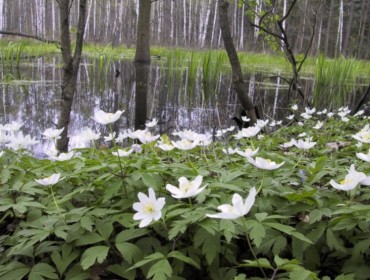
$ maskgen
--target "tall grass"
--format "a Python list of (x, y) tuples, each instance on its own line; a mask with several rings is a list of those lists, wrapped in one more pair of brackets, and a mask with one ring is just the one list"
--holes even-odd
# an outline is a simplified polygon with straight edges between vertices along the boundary
[(1, 46), (0, 50), (1, 58), (1, 62), (3, 65), (14, 66), (14, 65), (18, 67), (20, 64), (21, 59), (26, 46), (24, 43), (20, 42), (14, 43), (11, 42), (7, 45), (5, 45)]
[(319, 56), (317, 59), (315, 74), (315, 82), (313, 94), (313, 102), (316, 107), (326, 107), (331, 109), (335, 109), (347, 105), (350, 94), (354, 92), (356, 86), (356, 82), (363, 68), (360, 61), (353, 59), (340, 58), (332, 60), (327, 59), (323, 56)]

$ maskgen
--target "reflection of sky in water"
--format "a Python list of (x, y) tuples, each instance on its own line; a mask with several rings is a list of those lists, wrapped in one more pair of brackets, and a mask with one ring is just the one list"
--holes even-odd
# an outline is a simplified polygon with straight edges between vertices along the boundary
[[(150, 118), (156, 118), (160, 121), (156, 132), (170, 134), (173, 130), (190, 129), (200, 132), (211, 132), (215, 129), (225, 128), (235, 124), (230, 120), (240, 109), (235, 93), (230, 93), (230, 79), (225, 76), (219, 77), (218, 81), (211, 83), (209, 93), (200, 93), (201, 87), (201, 75), (199, 75), (193, 93), (184, 89), (186, 75), (177, 75), (180, 80), (170, 80), (167, 72), (153, 64), (150, 72), (147, 115)], [(38, 58), (35, 63), (27, 63), (19, 69), (12, 67), (0, 74), (1, 79), (5, 81), (5, 75), (12, 78), (6, 83), (0, 81), (1, 104), (0, 109), (0, 124), (4, 124), (15, 120), (22, 121), (24, 125), (21, 131), (41, 140), (43, 131), (48, 128), (55, 128), (59, 114), (60, 88), (61, 75), (60, 62), (55, 56), (50, 58)], [(77, 135), (84, 127), (88, 127), (107, 136), (107, 128), (97, 123), (91, 118), (96, 110), (101, 109), (108, 112), (113, 112), (115, 85), (114, 72), (117, 68), (121, 71), (122, 91), (119, 108), (126, 110), (120, 120), (120, 129), (133, 128), (134, 119), (135, 72), (131, 61), (116, 62), (105, 69), (99, 69), (93, 61), (89, 63), (82, 61), (71, 117), (69, 136)], [(253, 97), (255, 102), (264, 102), (263, 112), (268, 116), (272, 116), (280, 108), (282, 113), (287, 106), (282, 106), (284, 93), (280, 93), (279, 101), (275, 98), (278, 88), (265, 89), (257, 84), (253, 84), (255, 85), (249, 87), (257, 92)], [(42, 141), (33, 147), (38, 154), (48, 148), (47, 141)], [(266, 104), (272, 104), (276, 106), (274, 110)], [(73, 146), (73, 137), (70, 142)]]

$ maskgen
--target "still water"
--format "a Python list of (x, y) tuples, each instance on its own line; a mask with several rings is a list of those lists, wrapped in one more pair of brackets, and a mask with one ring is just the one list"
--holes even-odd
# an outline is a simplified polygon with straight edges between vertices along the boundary
[[(206, 81), (202, 80), (202, 74), (198, 73), (194, 82), (190, 82), (187, 69), (177, 69), (169, 71), (157, 61), (152, 61), (149, 72), (149, 84), (147, 96), (147, 110), (146, 115), (148, 119), (156, 118), (160, 121), (156, 132), (169, 134), (174, 130), (190, 129), (200, 132), (210, 132), (235, 125), (231, 117), (238, 115), (241, 109), (236, 95), (231, 88), (231, 81), (230, 74), (221, 73), (213, 80)], [(17, 66), (2, 66), (0, 85), (0, 125), (14, 121), (20, 121), (24, 123), (22, 131), (41, 140), (41, 133), (48, 128), (55, 128), (59, 114), (61, 74), (61, 59), (57, 56), (31, 58)], [(96, 123), (92, 118), (95, 111), (101, 109), (107, 112), (112, 112), (118, 109), (125, 111), (120, 120), (119, 125), (120, 129), (134, 128), (135, 106), (135, 69), (131, 60), (112, 61), (103, 66), (98, 60), (83, 58), (80, 68), (77, 90), (74, 101), (69, 132), (71, 136), (77, 134), (86, 126), (107, 135), (107, 128)], [(287, 108), (298, 100), (296, 97), (289, 97), (287, 93), (287, 87), (276, 73), (254, 73), (245, 76), (249, 87), (249, 95), (260, 108), (264, 118), (280, 120), (288, 114)], [(304, 80), (305, 90), (310, 91), (312, 87), (312, 81)], [(41, 142), (35, 149), (42, 150), (45, 143)]]

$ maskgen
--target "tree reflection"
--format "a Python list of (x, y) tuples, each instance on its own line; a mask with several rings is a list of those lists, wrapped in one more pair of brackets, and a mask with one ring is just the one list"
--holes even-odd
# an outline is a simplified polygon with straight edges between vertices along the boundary
[(135, 129), (144, 129), (147, 117), (147, 97), (148, 89), (149, 75), (149, 71), (150, 65), (139, 63), (135, 63), (136, 82), (135, 103)]

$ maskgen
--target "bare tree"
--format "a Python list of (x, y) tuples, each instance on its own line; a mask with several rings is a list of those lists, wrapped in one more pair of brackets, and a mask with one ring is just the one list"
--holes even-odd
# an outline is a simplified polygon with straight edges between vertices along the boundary
[(61, 50), (63, 62), (63, 78), (61, 87), (62, 93), (61, 92), (60, 114), (57, 126), (59, 129), (64, 128), (60, 138), (57, 142), (57, 150), (63, 152), (68, 151), (68, 145), (69, 141), (68, 132), (68, 128), (70, 120), (70, 115), (74, 97), (76, 90), (77, 78), (83, 47), (83, 42), (86, 20), (86, 4), (87, 0), (80, 0), (79, 5), (79, 16), (77, 28), (76, 44), (74, 49), (74, 53), (72, 53), (72, 48), (70, 30), (70, 12), (72, 1), (68, 0), (60, 0), (56, 2), (59, 4), (60, 22), (61, 33), (60, 38)]
[(255, 27), (261, 30), (266, 34), (273, 37), (280, 44), (281, 48), (285, 55), (291, 66), (293, 75), (290, 80), (289, 87), (289, 91), (297, 92), (303, 99), (304, 106), (309, 104), (308, 96), (306, 92), (302, 92), (300, 84), (300, 78), (299, 73), (307, 57), (312, 46), (315, 33), (316, 25), (317, 20), (316, 19), (317, 11), (314, 12), (315, 18), (314, 17), (312, 32), (309, 43), (307, 47), (301, 60), (297, 60), (291, 42), (289, 35), (286, 29), (286, 20), (291, 14), (298, 0), (293, 0), (290, 4), (286, 9), (286, 13), (281, 17), (277, 17), (276, 12), (277, 10), (276, 3), (272, 6), (270, 10), (264, 12), (260, 17), (258, 25), (252, 22), (250, 24)]
[(251, 125), (255, 123), (257, 119), (256, 111), (252, 101), (248, 95), (248, 91), (245, 84), (241, 67), (240, 63), (233, 41), (231, 34), (229, 22), (228, 11), (229, 4), (227, 0), (219, 0), (219, 23), (225, 48), (232, 68), (232, 81), (233, 87), (237, 94), (238, 98), (251, 121)]

